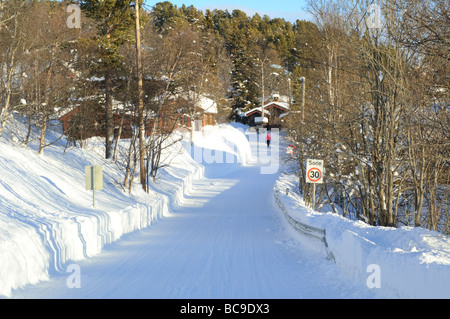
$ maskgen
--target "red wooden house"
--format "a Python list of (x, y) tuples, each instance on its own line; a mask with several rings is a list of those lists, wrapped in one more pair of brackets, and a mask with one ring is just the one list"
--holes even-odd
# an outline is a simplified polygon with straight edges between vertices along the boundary
[[(61, 114), (58, 120), (62, 123), (63, 133), (68, 137), (79, 140), (83, 140), (95, 136), (106, 137), (105, 114), (105, 109), (103, 105), (97, 102), (91, 101), (87, 101)], [(125, 112), (119, 112), (117, 109), (113, 114), (114, 134), (117, 135), (121, 126), (121, 138), (130, 138), (132, 134), (132, 127), (133, 123), (137, 123), (135, 117)]]
[(191, 128), (193, 122), (194, 130), (198, 131), (203, 127), (209, 125), (215, 125), (216, 119), (215, 119), (217, 112), (217, 105), (215, 101), (207, 97), (202, 95), (197, 98), (195, 105), (191, 105), (187, 98), (182, 94), (179, 96), (174, 96), (168, 99), (162, 108), (161, 113), (163, 119), (163, 123), (170, 124), (171, 127), (173, 121), (177, 121), (177, 127)]
[[(106, 137), (105, 118), (105, 110), (103, 105), (98, 100), (99, 99), (84, 99), (82, 103), (60, 115), (59, 119), (62, 124), (64, 134), (72, 139), (83, 140), (95, 136)], [(192, 123), (191, 119), (191, 115), (186, 112), (187, 108), (187, 100), (178, 98), (180, 99), (169, 99), (161, 109), (158, 115), (153, 114), (149, 114), (146, 119), (146, 136), (150, 135), (154, 123), (157, 121), (157, 134), (168, 133), (180, 127), (190, 128)], [(215, 124), (215, 114), (217, 114), (217, 106), (214, 101), (206, 97), (201, 97), (196, 104), (193, 123), (195, 130), (200, 130), (203, 126)], [(115, 112), (113, 113), (114, 133), (116, 137), (121, 127), (121, 138), (131, 138), (133, 125), (137, 126), (138, 121), (136, 116), (125, 111), (122, 103), (114, 100)]]

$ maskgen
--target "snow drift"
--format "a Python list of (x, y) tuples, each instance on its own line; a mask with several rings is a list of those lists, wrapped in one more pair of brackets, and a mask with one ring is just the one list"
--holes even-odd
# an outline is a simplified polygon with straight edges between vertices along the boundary
[[(75, 261), (97, 255), (104, 246), (118, 239), (125, 233), (146, 227), (168, 213), (168, 204), (171, 199), (162, 195), (156, 197), (144, 193), (136, 187), (131, 196), (119, 189), (120, 172), (113, 162), (99, 160), (99, 156), (77, 148), (64, 156), (58, 147), (48, 148), (44, 156), (39, 156), (29, 149), (10, 145), (0, 141), (2, 152), (0, 156), (0, 209), (0, 294), (8, 296), (11, 290), (49, 278), (53, 271), (65, 271), (65, 265), (71, 260)], [(92, 192), (84, 190), (84, 165), (104, 165), (104, 190), (96, 192), (96, 209), (92, 205)], [(165, 182), (167, 188), (178, 189), (189, 185), (189, 179), (202, 173), (199, 166), (190, 162), (184, 169), (184, 176), (180, 174)]]
[[(351, 277), (356, 278), (365, 282), (369, 281), (375, 265), (380, 270), (380, 288), (388, 292), (393, 298), (450, 298), (450, 239), (440, 233), (421, 228), (403, 227), (397, 229), (388, 227), (374, 227), (366, 224), (361, 221), (353, 221), (336, 214), (331, 213), (325, 207), (320, 213), (305, 207), (303, 199), (296, 191), (297, 179), (296, 175), (283, 175), (277, 181), (275, 186), (279, 198), (292, 218), (303, 223), (326, 230), (326, 240), (338, 266)], [(303, 237), (304, 243), (313, 249), (324, 252), (323, 245)], [(286, 196), (286, 189), (290, 190)]]
[[(170, 207), (180, 203), (192, 184), (192, 179), (203, 179), (204, 167), (193, 159), (179, 141), (166, 150), (165, 159), (170, 165), (162, 169), (156, 183), (152, 185), (149, 194), (143, 192), (137, 181), (131, 194), (122, 190), (120, 184), (123, 179), (120, 167), (113, 162), (102, 158), (103, 146), (101, 140), (91, 139), (86, 149), (74, 148), (64, 155), (65, 139), (45, 149), (44, 154), (39, 156), (34, 145), (22, 147), (10, 142), (10, 138), (1, 138), (0, 146), (0, 295), (9, 296), (14, 289), (49, 279), (54, 272), (65, 272), (69, 262), (91, 257), (99, 253), (104, 246), (118, 240), (123, 234), (147, 227), (170, 213)], [(215, 128), (206, 128), (203, 133), (196, 133), (197, 138), (204, 136), (202, 147), (216, 146), (226, 151), (230, 151), (241, 161), (246, 161), (245, 135), (231, 126), (219, 126)], [(104, 190), (96, 192), (96, 204), (94, 209), (92, 202), (92, 192), (85, 190), (84, 179), (84, 167), (90, 165), (103, 165)], [(214, 135), (215, 144), (211, 139), (210, 135)]]
[[(193, 181), (204, 178), (204, 164), (223, 163), (256, 164), (248, 140), (255, 137), (238, 125), (220, 125), (205, 128), (200, 132), (194, 132), (194, 144), (190, 143), (189, 132), (180, 133), (184, 138), (167, 149), (165, 159), (170, 165), (161, 169), (157, 182), (151, 186), (149, 193), (144, 193), (137, 181), (131, 194), (124, 191), (120, 185), (123, 177), (120, 167), (111, 161), (103, 159), (103, 141), (90, 140), (86, 149), (74, 148), (64, 155), (66, 141), (62, 140), (58, 143), (45, 149), (44, 155), (38, 156), (35, 146), (22, 147), (2, 137), (0, 142), (0, 295), (9, 297), (14, 289), (49, 279), (55, 272), (65, 272), (71, 262), (91, 257), (97, 254), (107, 245), (119, 239), (124, 234), (144, 228), (169, 215), (173, 205), (183, 205), (184, 196), (189, 194)], [(326, 239), (337, 265), (351, 277), (366, 282), (370, 273), (369, 265), (377, 265), (381, 271), (381, 297), (420, 298), (450, 298), (450, 241), (446, 236), (419, 228), (390, 228), (374, 227), (327, 212), (315, 212), (305, 207), (302, 198), (295, 192), (296, 178), (292, 175), (281, 175), (274, 187), (287, 210), (293, 218), (303, 223), (326, 230)], [(84, 167), (88, 165), (103, 165), (104, 179), (104, 190), (96, 192), (96, 208), (92, 204), (92, 192), (84, 189)], [(299, 235), (299, 241), (313, 249), (323, 252), (323, 244)], [(291, 189), (286, 196), (286, 188)]]

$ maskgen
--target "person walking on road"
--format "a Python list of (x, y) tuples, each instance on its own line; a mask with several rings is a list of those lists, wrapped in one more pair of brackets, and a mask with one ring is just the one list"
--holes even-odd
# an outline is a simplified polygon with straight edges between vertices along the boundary
[(268, 132), (266, 137), (267, 147), (270, 147), (271, 137), (269, 133)]

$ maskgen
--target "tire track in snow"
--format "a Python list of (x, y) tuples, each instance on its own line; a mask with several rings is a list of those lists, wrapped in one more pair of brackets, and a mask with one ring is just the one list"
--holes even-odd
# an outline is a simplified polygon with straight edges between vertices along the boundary
[(348, 297), (363, 298), (371, 295), (367, 289), (342, 277), (336, 267), (322, 256), (303, 250), (286, 228), (288, 224), (283, 221), (281, 213), (275, 207), (271, 196), (273, 185), (277, 176), (261, 175), (258, 167), (243, 167), (227, 172), (219, 167), (209, 167), (209, 179), (195, 181), (190, 195), (183, 200), (183, 204), (175, 208), (171, 215), (145, 230), (126, 235), (120, 240), (105, 248), (100, 255), (79, 263), (81, 271), (81, 289), (68, 289), (65, 283), (66, 277), (62, 275), (48, 282), (33, 287), (17, 297), (64, 298), (319, 298)]

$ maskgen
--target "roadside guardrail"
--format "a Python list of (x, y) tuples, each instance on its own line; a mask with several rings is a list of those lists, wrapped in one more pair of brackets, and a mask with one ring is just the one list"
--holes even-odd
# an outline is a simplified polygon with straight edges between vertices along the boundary
[(334, 261), (334, 255), (330, 250), (326, 238), (326, 230), (308, 225), (300, 222), (292, 218), (288, 213), (284, 205), (279, 198), (278, 194), (278, 190), (274, 190), (275, 199), (277, 203), (290, 223), (294, 228), (296, 230), (300, 233), (311, 238), (316, 239), (320, 241), (324, 244), (327, 255), (327, 259)]

